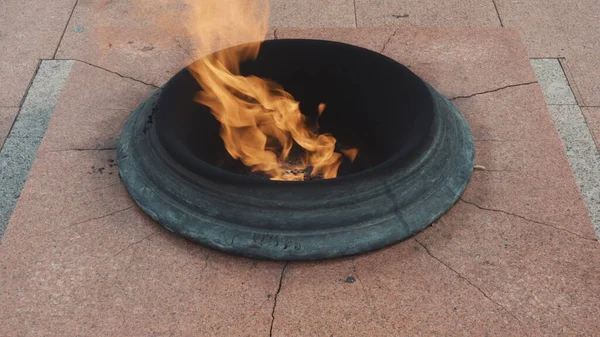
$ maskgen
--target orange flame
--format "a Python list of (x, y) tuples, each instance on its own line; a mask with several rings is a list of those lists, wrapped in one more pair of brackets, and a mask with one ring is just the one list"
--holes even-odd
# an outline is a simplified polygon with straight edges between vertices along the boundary
[[(187, 0), (193, 19), (186, 23), (199, 60), (188, 68), (203, 89), (195, 97), (196, 101), (209, 107), (212, 113), (221, 124), (220, 134), (227, 150), (232, 157), (240, 160), (253, 171), (263, 172), (275, 180), (303, 180), (306, 174), (326, 178), (335, 178), (342, 160), (341, 154), (335, 151), (336, 138), (328, 134), (319, 134), (307, 127), (305, 117), (299, 109), (299, 103), (276, 82), (254, 76), (241, 77), (239, 66), (242, 61), (255, 59), (268, 28), (269, 5), (267, 0), (209, 0), (195, 1)], [(305, 152), (298, 158), (290, 158), (291, 149), (296, 143)], [(219, 48), (223, 42), (232, 45), (246, 44), (201, 57)], [(356, 155), (357, 148), (343, 151), (352, 161)], [(324, 102), (318, 106), (319, 116), (324, 112), (325, 106)]]

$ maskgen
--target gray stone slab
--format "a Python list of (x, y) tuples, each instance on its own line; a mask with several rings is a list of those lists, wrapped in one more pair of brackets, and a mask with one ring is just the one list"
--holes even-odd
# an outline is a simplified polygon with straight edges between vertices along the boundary
[(10, 132), (0, 152), (0, 238), (2, 237), (36, 155), (38, 149), (63, 88), (74, 61), (63, 61), (47, 60), (41, 62), (37, 73), (27, 93), (25, 100), (13, 127)]
[(580, 107), (576, 105), (549, 105), (549, 109), (564, 145), (569, 162), (577, 183), (579, 186), (584, 200), (590, 213), (591, 218), (595, 228), (596, 233), (600, 238), (600, 153), (596, 147), (591, 134), (586, 124)]
[(545, 97), (547, 104), (556, 104), (560, 105), (567, 104), (577, 104), (575, 97), (571, 89), (558, 59), (553, 58), (551, 59), (531, 59), (530, 62), (537, 76)]
[(553, 120), (562, 140), (570, 165), (587, 207), (597, 235), (600, 237), (600, 154), (595, 144), (588, 126), (585, 121), (583, 114), (576, 100), (563, 69), (558, 59), (554, 58), (547, 59), (531, 59), (530, 62), (541, 86)]

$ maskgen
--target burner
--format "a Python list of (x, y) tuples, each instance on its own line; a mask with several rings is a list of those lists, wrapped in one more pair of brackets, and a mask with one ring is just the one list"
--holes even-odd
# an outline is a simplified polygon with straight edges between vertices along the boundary
[[(336, 178), (326, 179), (310, 176), (310, 172), (289, 171), (304, 176), (300, 181), (276, 181), (250, 169), (229, 155), (219, 134), (220, 124), (205, 106), (192, 99), (201, 88), (187, 68), (181, 71), (137, 108), (126, 123), (119, 141), (118, 158), (121, 176), (129, 193), (145, 212), (166, 228), (195, 242), (228, 252), (256, 258), (291, 260), (320, 259), (356, 254), (380, 248), (406, 238), (422, 230), (446, 212), (460, 196), (470, 178), (474, 154), (473, 143), (469, 128), (460, 113), (453, 104), (404, 66), (376, 52), (337, 42), (314, 40), (274, 40), (263, 42), (258, 57), (241, 65), (242, 75), (253, 75), (277, 81), (297, 100), (308, 121), (319, 127), (319, 132), (332, 134), (336, 139), (336, 151), (341, 152), (347, 148), (358, 148), (358, 154), (353, 162), (344, 158)], [(327, 104), (326, 112), (318, 118), (317, 108), (322, 101)]]

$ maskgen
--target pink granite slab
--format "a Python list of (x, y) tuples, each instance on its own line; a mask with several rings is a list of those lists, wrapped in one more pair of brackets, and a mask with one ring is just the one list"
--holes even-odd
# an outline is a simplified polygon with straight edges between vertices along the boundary
[[(82, 62), (75, 62), (68, 82), (63, 90), (62, 98), (58, 103), (46, 133), (44, 142), (40, 146), (40, 151), (53, 151), (71, 149), (106, 149), (115, 148), (122, 127), (130, 113), (136, 106), (154, 91), (154, 87), (132, 80), (125, 80), (120, 76)], [(108, 91), (111, 95), (105, 95)], [(95, 90), (90, 90), (91, 86)]]
[[(510, 29), (480, 28), (475, 36), (471, 34), (472, 30), (456, 28), (445, 29), (443, 35), (440, 30), (430, 29), (402, 28), (393, 29), (377, 28), (365, 28), (357, 30), (331, 29), (329, 37), (325, 35), (324, 30), (314, 29), (299, 30), (291, 29), (278, 29), (275, 34), (279, 38), (308, 38), (329, 39), (357, 45), (377, 51), (396, 59), (439, 89), (448, 97), (466, 96), (481, 92), (498, 89), (506, 86), (517, 85), (536, 81), (536, 77), (527, 61), (525, 49), (520, 41), (518, 32)], [(448, 59), (456, 59), (462, 62), (449, 62)]]
[(552, 121), (549, 117), (540, 86), (535, 83), (505, 89), (464, 99), (457, 99), (453, 101), (464, 114), (472, 128), (476, 146), (476, 163), (485, 166), (488, 170), (475, 172), (471, 181), (463, 196), (464, 200), (475, 203), (481, 207), (502, 210), (524, 217), (573, 232), (587, 238), (596, 238), (591, 226), (580, 226), (589, 221), (589, 216), (578, 189), (571, 184), (565, 182), (565, 178), (574, 181), (561, 143), (556, 141), (559, 137)]
[(4, 59), (4, 55), (2, 60), (0, 58), (0, 78), (2, 78), (3, 87), (0, 93), (0, 107), (7, 108), (18, 108), (22, 100), (31, 81), (39, 62), (37, 59), (23, 59), (16, 61), (17, 60)]
[(574, 91), (580, 105), (587, 106), (600, 106), (600, 4), (595, 0), (568, 1), (548, 0), (521, 1), (517, 0), (496, 0), (499, 11), (505, 25), (517, 28), (522, 34), (530, 56), (542, 58), (555, 57), (564, 57), (563, 68), (566, 64), (570, 84)]
[(173, 235), (156, 224), (135, 206), (120, 183), (114, 161), (115, 151), (63, 151), (40, 152), (0, 248), (0, 295), (2, 304), (0, 335), (58, 336), (79, 335), (126, 336), (139, 335), (193, 335), (228, 336), (239, 334), (253, 336), (268, 334), (271, 310), (281, 271), (281, 264), (232, 257), (195, 245)]
[[(344, 41), (381, 51), (406, 64), (450, 97), (463, 96), (454, 100), (471, 125), (476, 141), (476, 162), (488, 169), (475, 172), (462, 200), (430, 228), (413, 238), (374, 253), (332, 261), (288, 264), (248, 260), (215, 252), (180, 239), (148, 219), (132, 202), (118, 178), (113, 144), (128, 112), (152, 90), (150, 86), (80, 62), (74, 66), (0, 248), (0, 335), (67, 335), (338, 336), (471, 335), (496, 336), (600, 335), (600, 247), (538, 86), (514, 29), (432, 29), (420, 30), (359, 29), (277, 30), (277, 37), (309, 37)], [(154, 71), (165, 71), (172, 65), (160, 63)]]
[(527, 1), (513, 0), (495, 0), (501, 18), (505, 26), (518, 28), (523, 35), (523, 39), (531, 57), (557, 57), (566, 56), (570, 51), (597, 50), (600, 46), (600, 13), (597, 0), (581, 0), (573, 2), (557, 0), (531, 0)]
[(3, 52), (2, 59), (6, 61), (18, 62), (25, 59), (52, 58), (76, 0), (54, 0), (50, 6), (47, 1), (39, 0), (22, 1), (18, 0), (3, 0), (0, 15), (0, 46)]
[[(2, 86), (0, 93), (0, 108), (18, 107), (35, 72), (40, 58), (51, 59), (57, 47), (61, 36), (74, 4), (76, 0), (58, 0), (50, 2), (41, 0), (22, 1), (18, 0), (2, 0), (0, 7), (0, 79)], [(0, 121), (4, 123), (5, 114)], [(5, 122), (12, 125), (12, 121)]]
[[(80, 60), (117, 73), (124, 76), (131, 77), (159, 87), (181, 69), (190, 63), (196, 54), (194, 46), (190, 44), (189, 35), (183, 23), (189, 13), (184, 6), (177, 6), (175, 1), (154, 2), (136, 1), (119, 1), (94, 0), (79, 3), (74, 12), (68, 28), (57, 52), (57, 58)], [(232, 46), (224, 41), (219, 49)], [(266, 38), (271, 37), (271, 30)], [(241, 43), (250, 41), (237, 41)]]
[(117, 2), (97, 0), (80, 3), (75, 9), (57, 53), (57, 59), (74, 59), (90, 63), (125, 76), (129, 76), (154, 85), (161, 85), (177, 71), (190, 61), (185, 48), (182, 34), (175, 35), (175, 31), (182, 32), (184, 28), (175, 26), (172, 31), (166, 31), (148, 19), (144, 19), (144, 15), (156, 15), (157, 11), (147, 12), (137, 6), (145, 3), (124, 1)]
[[(323, 263), (294, 263), (287, 266), (275, 314), (274, 336), (439, 336), (484, 335), (488, 332), (498, 336), (519, 334), (520, 330), (516, 319), (489, 299), (468, 281), (429, 255), (423, 246), (412, 238), (402, 243), (380, 251), (355, 258)], [(354, 282), (350, 284), (348, 277), (354, 278)]]
[(422, 27), (468, 27), (501, 26), (492, 1), (464, 0), (449, 0), (445, 1), (429, 0), (406, 0), (402, 1), (384, 0), (355, 0), (358, 27), (382, 26), (397, 27), (417, 26)]
[[(577, 52), (569, 53), (564, 63), (568, 69), (570, 82), (571, 86), (576, 86), (576, 92), (579, 104), (583, 106), (600, 107), (600, 46), (594, 49), (586, 49)], [(598, 29), (600, 31), (600, 23)]]
[(355, 9), (353, 0), (330, 0), (326, 1), (318, 0), (270, 0), (270, 27), (355, 27)]
[(274, 35), (275, 39), (288, 39), (292, 38), (326, 40), (332, 40), (347, 43), (369, 49), (374, 51), (381, 52), (384, 46), (391, 36), (395, 32), (395, 28), (371, 28), (352, 29), (342, 28), (330, 28), (326, 29), (318, 28), (301, 29), (287, 28), (275, 28)]
[[(600, 249), (597, 239), (585, 238), (501, 211), (487, 211), (460, 201), (451, 211), (430, 229), (418, 235), (417, 239), (428, 247), (430, 253), (464, 278), (468, 280), (491, 300), (496, 303), (499, 310), (510, 313), (519, 323), (512, 322), (512, 334), (490, 333), (490, 335), (523, 335), (525, 331), (528, 336), (593, 336), (598, 334), (600, 329), (599, 318), (595, 313), (600, 309)], [(587, 220), (579, 224), (590, 224)], [(584, 207), (575, 205), (571, 208)]]

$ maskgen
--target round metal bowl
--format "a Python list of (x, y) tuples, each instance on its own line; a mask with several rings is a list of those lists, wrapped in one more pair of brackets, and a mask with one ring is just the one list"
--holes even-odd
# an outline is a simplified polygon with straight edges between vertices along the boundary
[(316, 117), (318, 104), (325, 101), (327, 109), (319, 121), (321, 131), (333, 134), (339, 143), (358, 148), (359, 153), (355, 161), (342, 163), (337, 179), (298, 181), (274, 181), (251, 175), (246, 167), (228, 155), (219, 136), (219, 123), (206, 107), (193, 101), (194, 94), (201, 88), (187, 69), (183, 69), (135, 110), (124, 127), (118, 146), (118, 160), (121, 177), (128, 191), (140, 207), (155, 220), (168, 229), (195, 242), (231, 253), (258, 258), (286, 260), (324, 259), (360, 253), (380, 248), (411, 236), (425, 228), (449, 209), (462, 193), (471, 175), (474, 156), (473, 140), (468, 125), (453, 104), (404, 66), (376, 52), (341, 43), (316, 40), (275, 40), (263, 42), (257, 59), (241, 65), (243, 75), (255, 75), (277, 81), (301, 103), (301, 110), (309, 120)]

